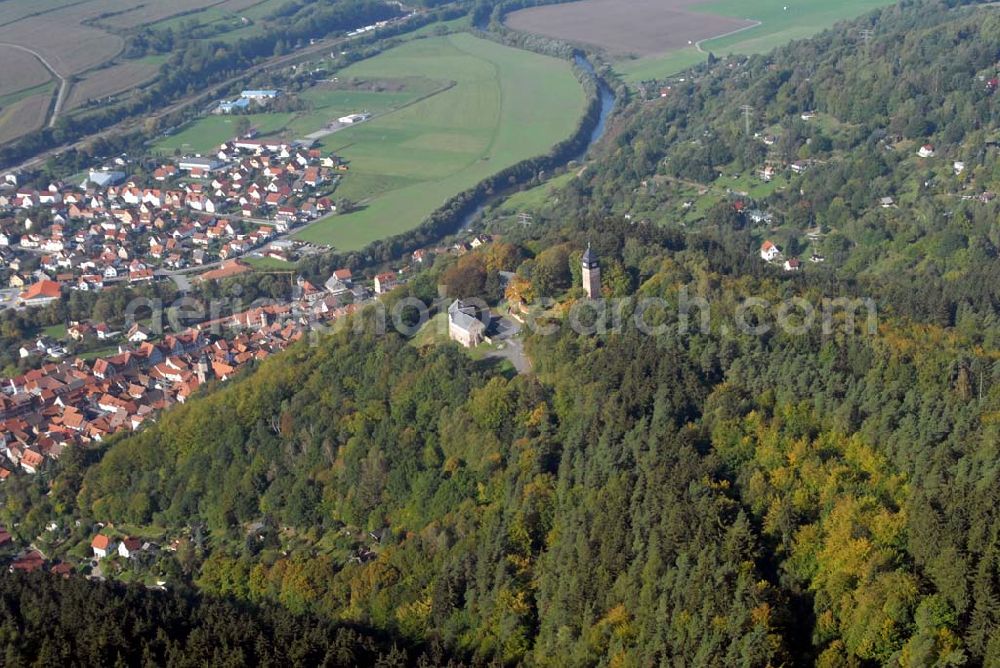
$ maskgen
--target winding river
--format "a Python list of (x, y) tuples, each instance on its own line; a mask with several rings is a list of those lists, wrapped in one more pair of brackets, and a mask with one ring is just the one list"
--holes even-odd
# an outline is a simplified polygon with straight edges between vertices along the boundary
[[(572, 161), (579, 161), (585, 158), (590, 149), (602, 138), (607, 128), (607, 121), (614, 107), (616, 99), (613, 90), (601, 79), (596, 77), (596, 73), (592, 64), (584, 55), (577, 53), (574, 57), (574, 63), (597, 79), (600, 99), (600, 110), (597, 122), (584, 149), (578, 154), (569, 159), (560, 166), (564, 166)], [(468, 230), (479, 220), (484, 210), (491, 205), (511, 195), (517, 189), (511, 189), (496, 193), (488, 198), (463, 218), (459, 230)]]

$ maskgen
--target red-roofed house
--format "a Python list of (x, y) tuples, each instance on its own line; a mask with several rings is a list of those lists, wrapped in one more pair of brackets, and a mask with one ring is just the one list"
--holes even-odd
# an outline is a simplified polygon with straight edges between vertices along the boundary
[(97, 534), (92, 540), (91, 546), (93, 550), (96, 559), (102, 559), (108, 556), (115, 548), (115, 542), (109, 537), (102, 534)]

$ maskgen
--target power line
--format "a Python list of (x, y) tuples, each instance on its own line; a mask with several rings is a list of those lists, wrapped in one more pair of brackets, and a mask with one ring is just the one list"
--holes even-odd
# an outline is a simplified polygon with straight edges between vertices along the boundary
[(875, 34), (875, 30), (871, 28), (866, 28), (861, 30), (860, 30), (859, 34), (866, 45), (868, 45), (873, 38)]

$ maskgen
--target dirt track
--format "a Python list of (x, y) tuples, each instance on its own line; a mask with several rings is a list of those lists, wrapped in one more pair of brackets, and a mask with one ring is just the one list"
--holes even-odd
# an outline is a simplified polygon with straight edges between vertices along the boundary
[(513, 29), (596, 46), (616, 57), (654, 55), (689, 46), (701, 41), (755, 25), (751, 22), (692, 11), (705, 0), (631, 0), (627, 3), (620, 0), (583, 0), (576, 2), (530, 8), (511, 13), (505, 20), (506, 25)]

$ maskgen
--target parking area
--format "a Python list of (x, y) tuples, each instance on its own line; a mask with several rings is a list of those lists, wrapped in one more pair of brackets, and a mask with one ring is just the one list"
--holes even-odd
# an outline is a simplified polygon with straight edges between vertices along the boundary
[(14, 288), (0, 290), (0, 312), (9, 308), (15, 308), (17, 305), (17, 297), (19, 293), (19, 290)]

